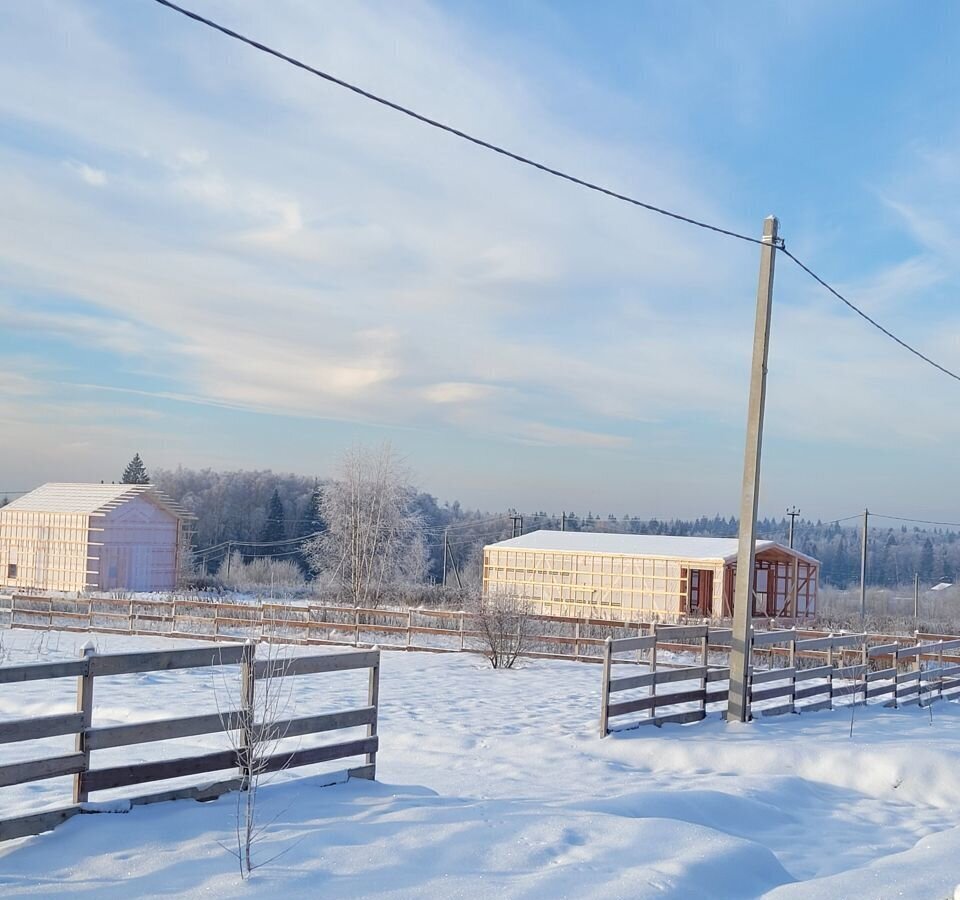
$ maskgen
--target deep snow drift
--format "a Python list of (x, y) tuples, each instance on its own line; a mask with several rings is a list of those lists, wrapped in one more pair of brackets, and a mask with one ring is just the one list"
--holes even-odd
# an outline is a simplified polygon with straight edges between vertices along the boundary
[[(261, 790), (264, 822), (277, 817), (258, 851), (261, 859), (284, 853), (241, 884), (234, 859), (223, 848), (233, 837), (235, 797), (203, 804), (181, 801), (133, 809), (130, 813), (78, 816), (51, 833), (0, 845), (0, 895), (13, 897), (83, 894), (99, 898), (180, 895), (230, 897), (685, 897), (947, 898), (960, 878), (960, 705), (945, 702), (927, 710), (856, 709), (854, 739), (849, 738), (850, 710), (765, 719), (745, 726), (708, 722), (596, 737), (600, 667), (569, 662), (529, 661), (518, 671), (491, 671), (473, 654), (383, 653), (378, 783), (356, 782), (321, 788), (324, 778), (289, 774)], [(213, 711), (232, 685), (206, 669), (97, 679), (96, 725)], [(0, 688), (0, 718), (66, 711), (73, 705), (74, 683), (68, 679)], [(360, 672), (298, 679), (294, 716), (357, 703), (364, 694)], [(6, 663), (75, 657), (88, 635), (5, 631)], [(69, 800), (68, 778), (0, 790), (0, 816), (60, 805)], [(210, 736), (94, 754), (97, 767), (121, 758), (152, 759), (222, 746), (222, 737)], [(0, 745), (0, 761), (71, 750), (70, 737), (23, 745)], [(94, 635), (99, 650), (112, 652), (192, 642)]]

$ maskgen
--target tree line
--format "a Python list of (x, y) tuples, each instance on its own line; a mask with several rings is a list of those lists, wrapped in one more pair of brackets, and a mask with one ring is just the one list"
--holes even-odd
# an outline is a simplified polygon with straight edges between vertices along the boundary
[[(220, 472), (210, 469), (155, 470), (152, 481), (194, 515), (193, 540), (199, 562), (209, 573), (218, 571), (230, 547), (243, 558), (281, 558), (297, 564), (307, 577), (326, 577), (355, 595), (394, 581), (437, 582), (477, 584), (483, 545), (510, 537), (517, 526), (525, 532), (538, 529), (690, 536), (736, 537), (738, 519), (720, 516), (667, 520), (629, 515), (566, 514), (489, 512), (464, 507), (458, 501), (444, 502), (414, 486), (395, 453), (387, 445), (380, 448), (354, 448), (346, 453), (333, 477), (319, 478), (261, 470)], [(916, 572), (926, 585), (960, 576), (960, 533), (949, 529), (871, 523), (868, 535), (868, 584), (891, 587), (911, 584)], [(860, 526), (800, 519), (795, 526), (795, 547), (821, 562), (821, 583), (842, 588), (858, 583), (860, 567)], [(786, 544), (790, 523), (784, 518), (763, 518), (758, 524), (758, 535)], [(206, 555), (205, 548), (219, 548)]]

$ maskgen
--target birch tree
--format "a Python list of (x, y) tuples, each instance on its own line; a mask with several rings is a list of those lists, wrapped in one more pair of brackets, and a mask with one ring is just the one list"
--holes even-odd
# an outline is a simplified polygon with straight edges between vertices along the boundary
[(335, 590), (339, 599), (357, 606), (377, 606), (389, 587), (423, 580), (428, 563), (422, 520), (414, 506), (416, 494), (408, 470), (390, 445), (386, 443), (374, 448), (356, 445), (346, 452), (340, 462), (334, 479), (323, 488), (319, 503), (321, 516), (327, 530), (306, 545), (305, 554), (313, 571), (324, 586)]

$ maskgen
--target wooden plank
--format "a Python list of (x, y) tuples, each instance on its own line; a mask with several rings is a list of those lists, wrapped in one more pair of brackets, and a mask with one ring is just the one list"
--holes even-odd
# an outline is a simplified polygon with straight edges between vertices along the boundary
[(40, 834), (47, 831), (53, 830), (56, 826), (81, 813), (81, 807), (77, 805), (72, 805), (68, 807), (6, 819), (0, 821), (0, 842), (13, 839)]
[(368, 650), (324, 654), (320, 655), (258, 660), (254, 664), (254, 675), (257, 679), (267, 677), (291, 677), (303, 675), (368, 668), (378, 665), (380, 651)]
[(896, 676), (896, 681), (898, 685), (912, 681), (918, 681), (920, 677), (920, 672), (916, 670), (904, 673), (901, 673)]
[(796, 690), (794, 697), (795, 701), (803, 699), (823, 693), (830, 693), (830, 687), (829, 683), (825, 683)]
[(7, 786), (75, 774), (82, 770), (84, 763), (84, 753), (74, 753), (68, 755), (8, 764), (0, 766), (0, 787)]
[(174, 739), (195, 735), (212, 733), (240, 728), (240, 713), (235, 711), (196, 716), (100, 727), (87, 730), (87, 748), (94, 750)]
[(651, 649), (657, 642), (656, 636), (651, 635), (630, 638), (614, 639), (612, 642), (612, 649), (614, 653)]
[(879, 696), (896, 692), (896, 686), (893, 682), (888, 684), (868, 688), (866, 696), (868, 699)]
[(619, 716), (651, 709), (654, 705), (656, 698), (652, 696), (608, 705), (607, 718), (610, 719)]
[(899, 643), (893, 643), (870, 647), (867, 652), (870, 659), (878, 656), (892, 655), (898, 651), (900, 647)]
[(787, 668), (753, 671), (750, 678), (752, 685), (758, 685), (766, 683), (774, 682), (785, 679), (792, 679), (796, 673), (795, 667)]
[(834, 649), (862, 644), (868, 637), (864, 634), (850, 634), (846, 635), (836, 635), (798, 640), (796, 646), (797, 651), (834, 648)]
[(753, 646), (757, 647), (790, 642), (796, 638), (796, 629), (773, 631), (755, 631), (752, 636)]
[(669, 670), (659, 669), (654, 673), (656, 677), (654, 683), (658, 685), (663, 684), (702, 679), (706, 676), (707, 672), (706, 667), (686, 667), (678, 669)]
[(800, 681), (812, 679), (829, 677), (833, 670), (833, 666), (828, 665), (805, 669), (797, 669), (795, 677), (795, 681)]
[(717, 668), (710, 668), (707, 673), (706, 679), (707, 683), (728, 680), (730, 676), (730, 672), (728, 667), (719, 667)]
[(270, 772), (355, 756), (376, 753), (378, 749), (378, 736), (373, 736), (362, 739), (299, 750), (288, 753), (279, 753), (263, 761), (260, 767), (261, 771)]
[(699, 639), (709, 634), (709, 626), (668, 626), (656, 625), (656, 637), (658, 643), (668, 643), (673, 641)]
[(697, 690), (662, 694), (655, 695), (655, 706), (656, 708), (690, 702), (696, 702), (702, 700), (704, 696), (704, 692), (701, 688)]
[(0, 667), (0, 684), (17, 683), (52, 678), (78, 676), (83, 675), (87, 669), (87, 659), (77, 659), (68, 661), (48, 663), (37, 663), (22, 665)]
[(610, 679), (609, 684), (609, 689), (610, 693), (614, 693), (644, 687), (648, 687), (655, 683), (656, 676), (660, 673), (654, 672), (648, 672), (642, 674), (631, 676)]
[(90, 675), (101, 676), (222, 665), (230, 665), (239, 663), (242, 655), (242, 645), (228, 644), (219, 646), (187, 649), (115, 654), (97, 655), (90, 657)]
[(7, 743), (31, 740), (53, 736), (69, 734), (76, 734), (83, 725), (83, 716), (79, 713), (63, 714), (0, 722), (0, 743)]
[(893, 667), (866, 673), (866, 678), (868, 682), (888, 679), (894, 680), (897, 673), (897, 668)]
[[(375, 723), (377, 711), (375, 705), (350, 710), (295, 718), (269, 723), (269, 733), (279, 739), (315, 733), (319, 733), (364, 725), (369, 725)], [(263, 724), (255, 724), (254, 730), (263, 728)]]
[(898, 656), (901, 660), (915, 656), (932, 653), (936, 653), (938, 649), (938, 643), (927, 643), (911, 646), (904, 646), (900, 648)]
[(725, 702), (728, 700), (729, 690), (725, 688), (720, 690), (706, 692), (705, 700), (706, 704)]
[(82, 780), (87, 791), (94, 791), (127, 786), (237, 767), (237, 754), (234, 749), (201, 755), (155, 762), (128, 765), (92, 770), (86, 773)]
[(715, 645), (719, 645), (728, 644), (732, 639), (732, 629), (710, 629), (708, 636), (708, 644)]
[(791, 695), (794, 691), (793, 683), (788, 685), (771, 688), (759, 691), (750, 690), (750, 696), (751, 702), (758, 703), (767, 700)]

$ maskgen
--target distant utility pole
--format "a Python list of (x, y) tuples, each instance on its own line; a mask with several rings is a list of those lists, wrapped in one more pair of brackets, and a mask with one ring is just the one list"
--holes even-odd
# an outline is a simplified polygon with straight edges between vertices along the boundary
[(760, 480), (760, 467), (775, 260), (775, 252), (778, 242), (778, 220), (772, 215), (764, 220), (757, 300), (740, 511), (737, 564), (730, 660), (729, 698), (727, 721), (747, 721), (750, 717), (747, 680), (750, 664), (751, 635), (754, 597), (756, 526)]
[(790, 549), (793, 549), (794, 545), (795, 520), (800, 514), (800, 510), (793, 506), (792, 508), (787, 510), (787, 514), (790, 518), (789, 533), (788, 544)]
[(920, 578), (919, 573), (915, 573), (914, 590), (914, 612), (915, 626), (918, 622), (919, 618), (919, 598)]
[(443, 563), (442, 586), (445, 587), (447, 579), (448, 540), (448, 529), (444, 528), (443, 549)]
[(564, 510), (561, 515), (561, 531), (565, 531), (566, 518), (566, 514)]
[(512, 523), (512, 537), (517, 537), (522, 535), (523, 531), (523, 516), (521, 515), (515, 514), (510, 516)]
[(865, 621), (866, 615), (866, 584), (867, 562), (867, 540), (869, 516), (869, 511), (865, 508), (864, 515), (862, 532), (861, 551), (860, 586), (860, 606), (861, 622)]

